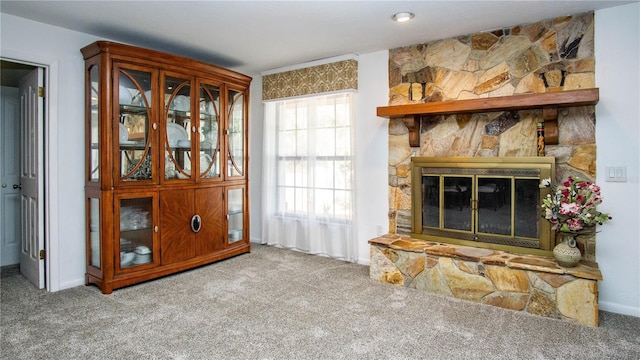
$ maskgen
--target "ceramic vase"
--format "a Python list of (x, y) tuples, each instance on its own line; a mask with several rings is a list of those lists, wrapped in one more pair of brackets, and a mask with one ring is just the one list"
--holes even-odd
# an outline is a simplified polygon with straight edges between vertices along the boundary
[(581, 258), (581, 253), (579, 249), (576, 245), (576, 241), (573, 234), (569, 233), (560, 233), (561, 238), (561, 242), (553, 248), (553, 253), (555, 258), (559, 265), (563, 267), (575, 267), (579, 262)]

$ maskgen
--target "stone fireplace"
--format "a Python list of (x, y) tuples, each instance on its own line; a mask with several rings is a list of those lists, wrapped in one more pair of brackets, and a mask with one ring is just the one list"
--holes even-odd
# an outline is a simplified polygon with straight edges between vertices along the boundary
[[(504, 159), (552, 158), (556, 181), (564, 181), (569, 175), (591, 181), (595, 180), (595, 102), (556, 108), (545, 107), (490, 106), (484, 111), (472, 111), (460, 104), (504, 103), (511, 96), (515, 104), (528, 94), (546, 94), (545, 99), (576, 90), (595, 89), (595, 64), (593, 40), (593, 16), (591, 12), (389, 50), (389, 108), (428, 103), (443, 111), (403, 113), (389, 113), (389, 234), (371, 240), (370, 277), (375, 280), (510, 309), (594, 326), (598, 325), (597, 281), (603, 279), (595, 261), (595, 235), (577, 238), (584, 259), (577, 268), (561, 268), (549, 254), (555, 243), (552, 236), (545, 238), (548, 228), (537, 226), (537, 236), (532, 236), (531, 229), (520, 228), (520, 236), (515, 236), (515, 220), (512, 216), (482, 221), (509, 203), (509, 212), (517, 211), (515, 201), (518, 196), (532, 196), (531, 190), (522, 190), (516, 180), (520, 175), (507, 172), (495, 175), (489, 168), (478, 172), (452, 170), (461, 158), (476, 158), (499, 163)], [(437, 173), (415, 165), (424, 161), (440, 162)], [(526, 209), (532, 223), (540, 224), (540, 213)], [(496, 238), (511, 238), (521, 244), (496, 244)], [(541, 143), (539, 133), (543, 127), (547, 136)], [(479, 245), (476, 238), (491, 238)], [(528, 204), (538, 205), (534, 195)], [(453, 233), (463, 234), (451, 242)], [(446, 111), (449, 107), (465, 111)]]
[[(522, 94), (552, 94), (564, 91), (595, 88), (595, 62), (593, 50), (593, 13), (586, 13), (449, 39), (390, 50), (389, 69), (389, 106), (515, 96)], [(411, 159), (416, 157), (445, 158), (451, 157), (492, 158), (532, 157), (538, 156), (537, 129), (539, 123), (545, 123), (544, 109), (524, 109), (513, 111), (474, 112), (418, 116), (419, 141), (416, 147), (410, 144), (410, 130), (401, 117), (391, 117), (389, 123), (389, 228), (391, 234), (412, 235), (412, 198)], [(545, 143), (544, 156), (555, 158), (555, 173), (557, 181), (562, 181), (570, 175), (589, 181), (595, 181), (595, 105), (560, 108), (557, 113), (557, 141)], [(577, 239), (585, 260), (595, 261), (595, 237)]]

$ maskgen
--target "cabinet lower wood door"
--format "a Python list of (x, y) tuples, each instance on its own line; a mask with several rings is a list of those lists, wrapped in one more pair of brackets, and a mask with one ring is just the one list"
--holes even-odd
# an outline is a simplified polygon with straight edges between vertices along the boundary
[(223, 228), (224, 220), (224, 210), (223, 191), (222, 187), (216, 187), (212, 188), (195, 189), (195, 205), (197, 214), (202, 218), (202, 225), (200, 230), (196, 236), (196, 255), (199, 256), (207, 255), (222, 249), (224, 242), (224, 232)]
[(195, 234), (191, 229), (191, 222), (194, 215), (194, 190), (170, 190), (161, 192), (160, 199), (161, 218), (160, 222), (161, 254), (161, 264), (164, 265), (186, 260), (195, 257)]
[(161, 261), (163, 265), (186, 260), (196, 257), (209, 255), (223, 248), (224, 239), (223, 234), (224, 214), (223, 189), (218, 187), (190, 190), (178, 190), (162, 191), (160, 197), (161, 219)]

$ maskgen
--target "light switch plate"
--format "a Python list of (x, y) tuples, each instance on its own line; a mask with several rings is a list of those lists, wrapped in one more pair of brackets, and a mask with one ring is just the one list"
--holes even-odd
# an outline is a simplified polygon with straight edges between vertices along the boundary
[(613, 167), (605, 167), (605, 176), (606, 182), (626, 182), (627, 180), (627, 171), (626, 166), (619, 166)]

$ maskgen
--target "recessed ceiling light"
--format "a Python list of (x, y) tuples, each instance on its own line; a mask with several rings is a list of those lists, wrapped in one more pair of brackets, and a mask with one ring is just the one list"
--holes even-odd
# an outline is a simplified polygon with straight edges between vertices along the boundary
[(414, 13), (408, 12), (399, 12), (395, 14), (392, 17), (393, 20), (399, 22), (406, 22), (410, 20), (415, 16)]

